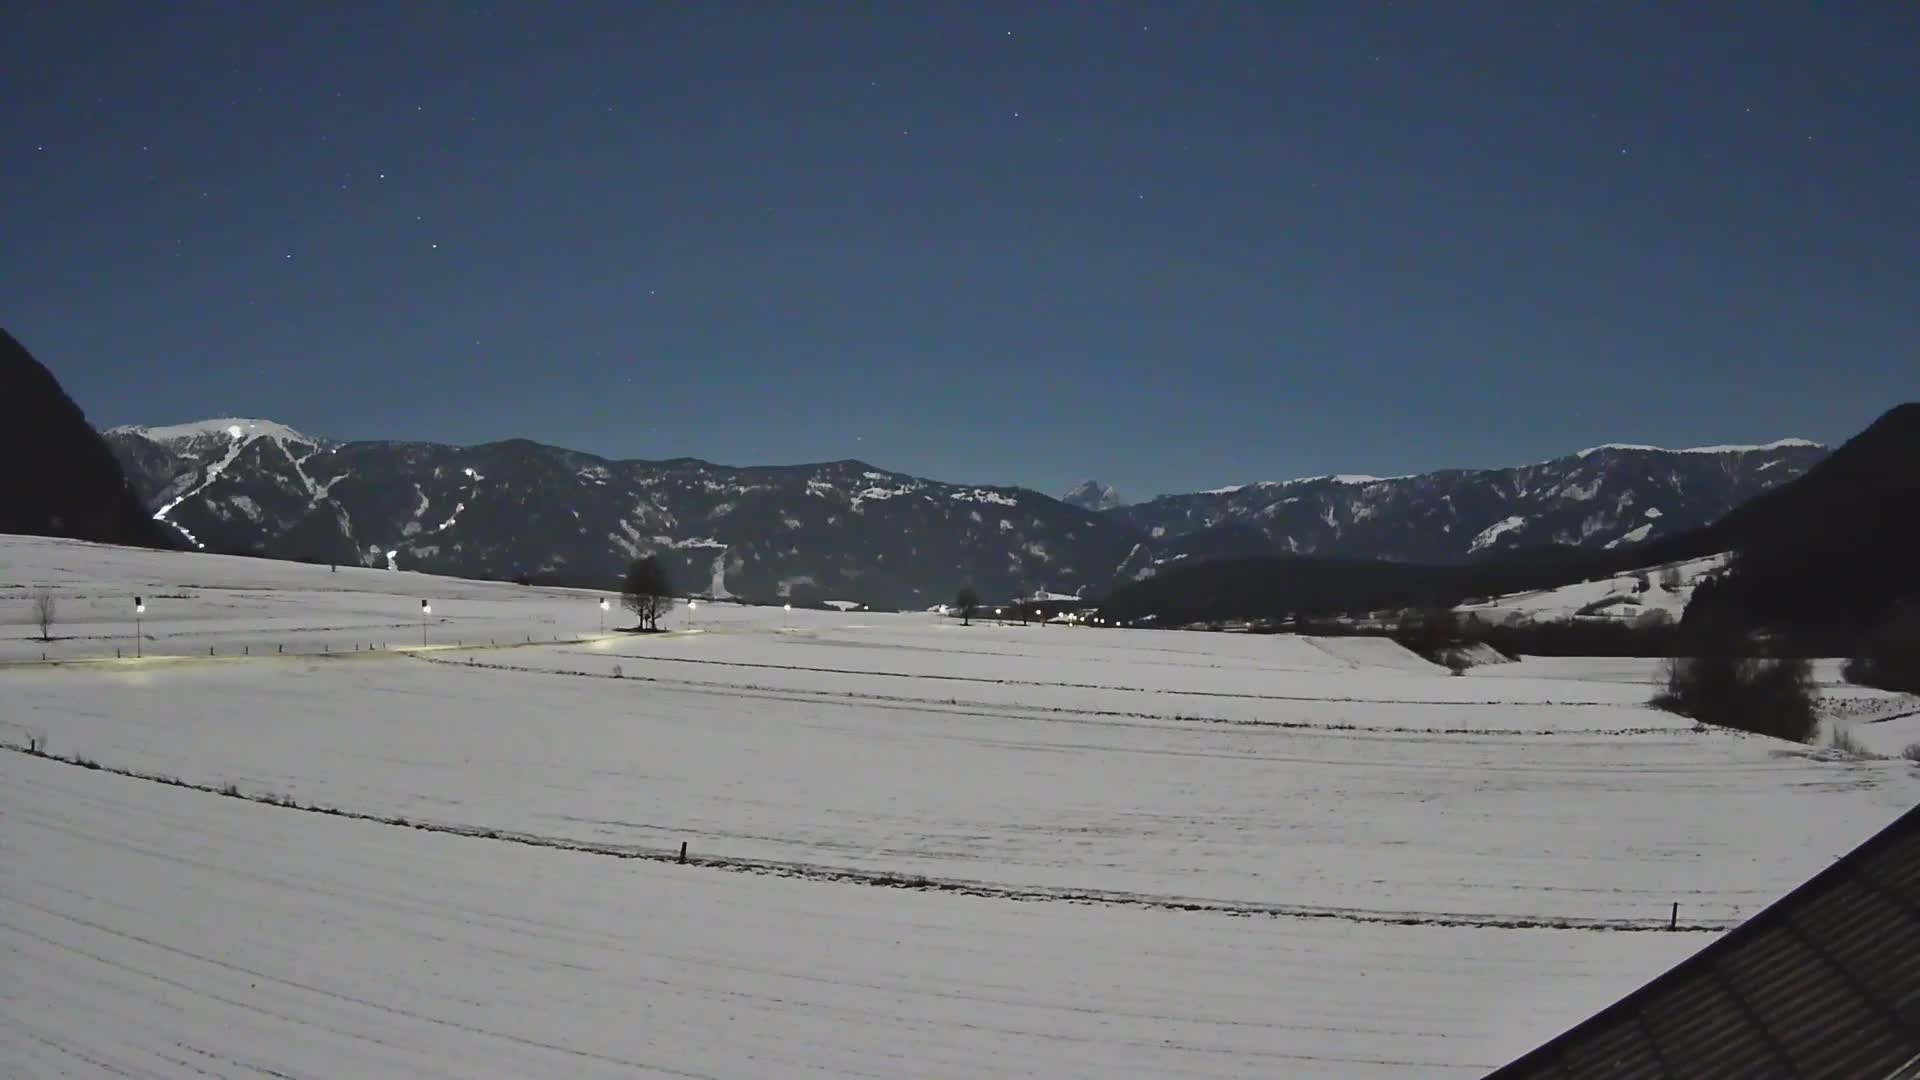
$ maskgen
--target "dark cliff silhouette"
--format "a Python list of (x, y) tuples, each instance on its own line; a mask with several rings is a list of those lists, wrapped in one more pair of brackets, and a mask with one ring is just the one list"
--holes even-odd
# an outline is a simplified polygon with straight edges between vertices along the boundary
[(109, 543), (167, 548), (176, 546), (143, 506), (108, 447), (49, 370), (8, 333), (0, 329), (0, 532), (64, 537)]

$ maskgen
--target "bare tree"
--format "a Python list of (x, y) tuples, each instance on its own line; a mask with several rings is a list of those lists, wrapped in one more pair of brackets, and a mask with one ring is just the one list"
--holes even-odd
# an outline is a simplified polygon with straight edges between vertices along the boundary
[(971, 585), (961, 587), (956, 597), (955, 606), (963, 620), (963, 625), (970, 625), (970, 620), (978, 611), (980, 602), (978, 593)]
[(1669, 566), (1662, 571), (1659, 578), (1660, 587), (1665, 591), (1671, 593), (1676, 592), (1680, 589), (1682, 582), (1681, 570), (1676, 566)]
[(673, 602), (672, 587), (669, 575), (657, 556), (649, 555), (632, 560), (622, 584), (622, 603), (639, 618), (642, 630), (657, 630), (659, 621), (671, 608)]
[(42, 588), (33, 596), (33, 614), (43, 642), (51, 642), (50, 632), (57, 619), (57, 602), (51, 590)]

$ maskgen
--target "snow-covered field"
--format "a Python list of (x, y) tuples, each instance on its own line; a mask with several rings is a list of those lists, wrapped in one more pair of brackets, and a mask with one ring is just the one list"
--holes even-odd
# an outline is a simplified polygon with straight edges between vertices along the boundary
[[(939, 617), (710, 606), (675, 610), (666, 636), (600, 636), (594, 594), (0, 536), (0, 741), (100, 763), (101, 770), (0, 751), (0, 1058), (26, 1072), (284, 1073), (290, 1075), (1470, 1075), (1498, 1065), (1629, 991), (1796, 884), (1920, 800), (1920, 771), (1900, 760), (1851, 761), (1754, 737), (1703, 732), (1643, 706), (1652, 669), (1621, 661), (1528, 660), (1455, 678), (1385, 641), (959, 624)], [(62, 613), (49, 646), (27, 622), (30, 595), (53, 587)], [(112, 661), (132, 636), (131, 595), (148, 598), (143, 650), (173, 659)], [(227, 788), (339, 815), (220, 797)], [(434, 604), (425, 651), (419, 645), (421, 598)]]

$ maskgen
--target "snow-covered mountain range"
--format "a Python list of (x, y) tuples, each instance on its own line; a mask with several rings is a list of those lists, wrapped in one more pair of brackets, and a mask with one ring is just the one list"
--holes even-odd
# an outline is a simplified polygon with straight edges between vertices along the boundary
[(1157, 560), (1285, 553), (1447, 564), (1517, 548), (1553, 545), (1618, 548), (1708, 524), (1751, 496), (1797, 477), (1828, 453), (1823, 446), (1797, 438), (1756, 446), (1719, 446), (1678, 450), (1622, 445), (1600, 446), (1534, 465), (1488, 470), (1448, 470), (1393, 478), (1341, 475), (1242, 485), (1197, 493), (1165, 496), (1117, 510), (1114, 515), (1157, 541)]
[(856, 461), (734, 468), (695, 460), (617, 461), (519, 439), (468, 447), (385, 441), (337, 443), (261, 419), (223, 418), (176, 426), (111, 428), (104, 436), (143, 499), (184, 541), (207, 549), (475, 576), (607, 585), (635, 553), (658, 552), (689, 591), (767, 600), (853, 599), (903, 608), (945, 602), (969, 582), (993, 599), (1044, 590), (1091, 596), (1174, 563), (1216, 556), (1285, 552), (1446, 563), (1532, 545), (1624, 546), (1711, 521), (1745, 498), (1800, 475), (1826, 451), (1805, 441), (1678, 451), (1612, 445), (1514, 469), (1445, 471), (1390, 479), (1342, 476), (1253, 484), (1123, 505), (1109, 486), (1089, 483), (1070, 493), (1081, 506), (1016, 487), (957, 485), (895, 473)]
[(884, 605), (921, 606), (950, 601), (961, 584), (972, 582), (987, 596), (1007, 596), (1041, 587), (1067, 592), (1103, 588), (1134, 542), (1128, 531), (1099, 516), (1025, 489), (943, 484), (848, 461), (807, 465), (734, 468), (695, 460), (615, 461), (520, 439), (468, 447), (399, 442), (331, 443), (264, 420), (222, 419), (162, 428), (115, 428), (104, 434), (143, 497), (186, 541), (209, 549), (464, 575), (606, 585), (636, 553), (659, 553), (681, 589), (714, 595), (807, 601), (851, 598)]

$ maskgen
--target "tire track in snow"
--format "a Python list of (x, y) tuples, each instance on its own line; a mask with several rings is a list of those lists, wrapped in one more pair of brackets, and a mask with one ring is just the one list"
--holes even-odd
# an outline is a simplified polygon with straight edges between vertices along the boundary
[(232, 785), (222, 788), (128, 768), (100, 764), (84, 757), (52, 754), (11, 743), (0, 743), (0, 749), (46, 761), (278, 808), (435, 833), (601, 856), (680, 864), (707, 869), (837, 883), (945, 893), (1011, 901), (1080, 903), (1249, 917), (1293, 918), (1387, 925), (1626, 932), (1720, 933), (1737, 925), (1740, 919), (1672, 924), (1666, 919), (1613, 919), (1570, 916), (1514, 916), (1477, 913), (1412, 911), (1228, 901), (1204, 898), (1058, 886), (1026, 886), (793, 861), (689, 853), (683, 861), (678, 851), (637, 845), (602, 844), (512, 830), (409, 819), (297, 802), (265, 793), (243, 793)]
[[(1362, 734), (1432, 735), (1510, 737), (1579, 736), (1603, 738), (1704, 733), (1691, 727), (1571, 728), (1425, 727), (1255, 719), (1051, 706), (1030, 706), (848, 691), (811, 690), (746, 683), (707, 682), (646, 675), (634, 675), (443, 658), (414, 652), (405, 654), (423, 662), (459, 667), (575, 678), (591, 678), (662, 686), (694, 691), (802, 702), (852, 701), (894, 705), (911, 705), (950, 714), (1015, 719), (1058, 719), (1080, 717)], [(1282, 699), (1335, 704), (1397, 704), (1366, 699), (1323, 698)]]
[[(1261, 701), (1308, 702), (1463, 707), (1513, 706), (1515, 702), (1495, 700), (1434, 700), (1372, 697), (1362, 698), (1183, 689), (1153, 689), (1106, 684), (987, 678), (980, 676), (882, 671), (697, 658), (611, 654), (623, 660), (651, 663), (672, 663), (916, 680), (961, 682), (988, 685), (1097, 690), (1140, 694), (1144, 693)], [(1523, 703), (1529, 706), (1641, 709), (1643, 704), (1605, 701), (1540, 701)]]

